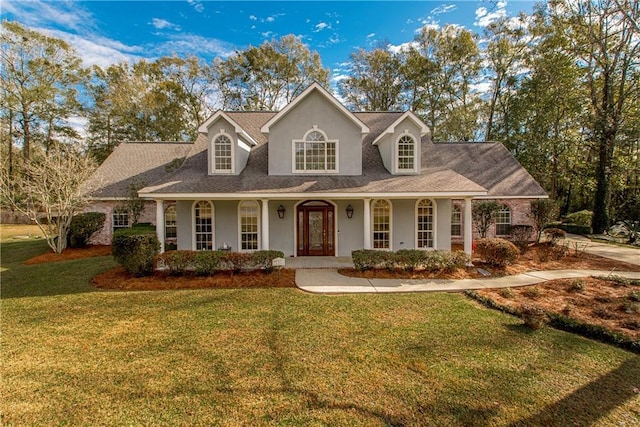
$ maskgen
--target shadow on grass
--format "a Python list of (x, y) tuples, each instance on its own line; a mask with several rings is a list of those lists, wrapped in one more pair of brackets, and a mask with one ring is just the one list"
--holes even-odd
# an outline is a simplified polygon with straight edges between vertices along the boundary
[(617, 368), (578, 389), (562, 399), (545, 407), (538, 413), (512, 424), (513, 427), (520, 426), (540, 426), (593, 425), (602, 417), (627, 401), (637, 396), (637, 392), (633, 389), (638, 387), (638, 379), (640, 379), (640, 358), (635, 357), (626, 361)]

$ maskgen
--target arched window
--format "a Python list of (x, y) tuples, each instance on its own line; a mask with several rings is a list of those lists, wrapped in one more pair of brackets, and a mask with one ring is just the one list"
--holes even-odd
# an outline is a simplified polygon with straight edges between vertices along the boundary
[(326, 134), (315, 127), (308, 131), (304, 136), (302, 140), (294, 140), (294, 172), (337, 172), (337, 140), (331, 140), (327, 139)]
[(222, 134), (214, 138), (213, 149), (214, 152), (213, 157), (213, 172), (232, 172), (233, 168), (232, 167), (233, 163), (232, 156), (232, 142), (228, 135)]
[(417, 240), (416, 247), (419, 249), (427, 249), (434, 248), (435, 235), (434, 228), (434, 204), (431, 200), (425, 199), (417, 201), (416, 210)]
[(399, 172), (406, 171), (415, 171), (415, 141), (413, 137), (408, 134), (404, 134), (398, 139), (397, 144), (397, 169)]
[(385, 200), (374, 200), (372, 203), (372, 215), (373, 219), (372, 224), (372, 243), (374, 249), (391, 249), (391, 203)]
[(242, 201), (239, 205), (239, 233), (240, 251), (250, 251), (259, 249), (259, 221), (260, 209), (257, 201)]
[(113, 232), (119, 229), (126, 228), (130, 227), (129, 217), (129, 213), (126, 209), (122, 209), (118, 208), (113, 210), (112, 215), (112, 226)]
[(169, 240), (170, 239), (177, 239), (177, 213), (175, 205), (169, 205), (165, 210), (165, 239)]
[(496, 218), (496, 235), (502, 236), (510, 234), (511, 224), (511, 211), (509, 207), (503, 204), (498, 212)]
[(461, 207), (457, 205), (452, 206), (451, 225), (451, 236), (458, 237), (462, 235), (462, 214)]
[(213, 250), (213, 225), (214, 224), (213, 205), (207, 201), (199, 201), (194, 203), (193, 211), (194, 223), (194, 246), (195, 250)]

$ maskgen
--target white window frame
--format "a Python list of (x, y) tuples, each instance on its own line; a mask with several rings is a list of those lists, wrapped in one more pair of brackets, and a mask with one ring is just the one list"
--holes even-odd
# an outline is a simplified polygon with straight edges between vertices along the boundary
[[(451, 236), (454, 237), (462, 237), (463, 232), (462, 225), (462, 208), (458, 205), (453, 205), (452, 207), (451, 224)], [(458, 226), (460, 231), (456, 234), (454, 234), (453, 229), (454, 226)], [(457, 218), (455, 222), (454, 223), (454, 218)]]
[[(230, 134), (226, 133), (225, 129), (221, 129), (220, 132), (213, 136), (210, 142), (209, 150), (210, 164), (209, 166), (210, 174), (231, 174), (235, 173), (235, 148), (236, 142)], [(221, 137), (229, 138), (231, 151), (230, 155), (231, 169), (220, 169), (216, 168), (216, 141)], [(226, 160), (227, 156), (224, 157)]]
[[(215, 210), (213, 202), (208, 200), (195, 200), (192, 205), (192, 250), (215, 250), (216, 247), (215, 242)], [(204, 233), (196, 231), (196, 205), (199, 203), (209, 203), (211, 210), (211, 249), (197, 249), (197, 234), (206, 234)]]
[[(386, 250), (391, 251), (393, 247), (393, 206), (390, 200), (386, 199), (375, 199), (371, 201), (371, 245), (372, 249), (381, 250)], [(389, 224), (388, 231), (376, 231), (376, 213), (375, 215), (376, 205), (379, 202), (383, 202), (387, 203), (389, 211), (388, 217)], [(380, 247), (376, 247), (376, 241), (375, 237), (376, 233), (388, 233), (388, 248)]]
[[(177, 210), (176, 205), (172, 204), (172, 205), (167, 206), (164, 212), (164, 233), (165, 241), (169, 239), (177, 239)], [(169, 237), (167, 231), (170, 227), (175, 229), (175, 237)], [(173, 225), (168, 225), (168, 220), (169, 222), (170, 215), (174, 217), (173, 221)]]
[[(123, 209), (114, 209), (112, 212), (112, 234), (117, 230), (131, 227), (130, 217), (128, 211)], [(120, 225), (116, 226), (116, 224), (123, 224), (122, 218), (126, 218), (126, 225)]]
[[(329, 139), (324, 131), (318, 128), (315, 124), (312, 129), (308, 130), (304, 135), (302, 139), (292, 139), (292, 173), (297, 174), (335, 174), (339, 172), (339, 139)], [(324, 149), (325, 154), (324, 158), (325, 162), (325, 169), (318, 169), (310, 170), (306, 169), (307, 157), (307, 143), (314, 142), (306, 140), (311, 132), (318, 132), (324, 137), (325, 151)], [(327, 144), (333, 143), (335, 152), (335, 169), (327, 169)], [(303, 144), (304, 169), (297, 169), (296, 154), (296, 144)]]
[[(418, 172), (418, 167), (419, 159), (418, 150), (420, 149), (418, 145), (417, 139), (414, 135), (410, 133), (408, 129), (405, 129), (395, 140), (393, 148), (394, 162), (394, 172), (399, 174), (406, 173), (414, 173)], [(410, 138), (413, 142), (413, 168), (400, 168), (400, 152), (399, 148), (400, 142), (404, 138)]]
[[(432, 250), (436, 249), (437, 245), (437, 206), (435, 200), (427, 198), (423, 198), (417, 200), (415, 204), (415, 245), (416, 249), (423, 250)], [(419, 222), (421, 205), (420, 204), (425, 201), (431, 202), (431, 236), (432, 246), (419, 247), (420, 237)], [(422, 231), (425, 232), (429, 231)]]
[[(241, 252), (252, 252), (261, 249), (261, 207), (257, 200), (243, 200), (238, 203), (238, 251)], [(252, 204), (256, 209), (256, 213), (255, 217), (257, 226), (255, 234), (256, 234), (257, 247), (254, 249), (246, 249), (242, 247), (243, 242), (242, 238), (243, 234), (253, 234), (253, 232), (249, 233), (243, 232), (242, 228), (242, 224), (243, 212), (242, 213), (243, 204), (247, 205)]]
[[(496, 215), (495, 228), (495, 232), (496, 236), (507, 236), (509, 233), (502, 234), (498, 233), (499, 226), (506, 226), (510, 227), (512, 223), (512, 215), (511, 208), (506, 205), (502, 205), (498, 211)], [(508, 215), (508, 222), (504, 222), (504, 220)]]

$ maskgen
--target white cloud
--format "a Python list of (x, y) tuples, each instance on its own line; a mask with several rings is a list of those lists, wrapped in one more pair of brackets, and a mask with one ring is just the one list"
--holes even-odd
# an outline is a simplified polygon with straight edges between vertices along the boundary
[(274, 22), (275, 20), (276, 19), (272, 16), (268, 16), (270, 17), (265, 18), (265, 22)]
[(371, 33), (367, 35), (366, 38), (370, 38), (375, 37), (376, 33)]
[(51, 25), (55, 25), (79, 32), (96, 29), (95, 20), (92, 14), (78, 3), (70, 1), (47, 2), (39, 0), (29, 1), (4, 0), (2, 3), (3, 14), (9, 13), (19, 22), (29, 27), (39, 27)]
[(192, 6), (193, 6), (196, 11), (200, 13), (204, 11), (204, 5), (203, 5), (201, 0), (187, 0), (187, 3)]
[(437, 15), (442, 14), (453, 11), (457, 9), (457, 5), (453, 4), (449, 4), (451, 5), (442, 5), (435, 8), (431, 11), (431, 15)]
[(266, 38), (269, 38), (273, 36), (275, 34), (271, 31), (265, 31), (267, 32), (262, 32), (261, 35)]
[(258, 19), (255, 15), (250, 15), (249, 18), (250, 20), (255, 21)]
[(314, 26), (314, 28), (313, 32), (319, 32), (325, 29), (331, 29), (331, 25), (322, 21)]
[(397, 45), (391, 45), (393, 44), (388, 45), (387, 50), (392, 53), (396, 54), (402, 51), (404, 51), (408, 50), (412, 47), (417, 48), (419, 47), (419, 43), (415, 41), (410, 41)]
[(474, 23), (475, 26), (485, 27), (489, 25), (499, 19), (506, 17), (507, 13), (506, 9), (507, 3), (506, 1), (498, 1), (495, 5), (495, 7), (489, 10), (485, 7), (479, 7), (475, 12), (476, 19)]
[(181, 30), (181, 29), (180, 25), (174, 24), (164, 19), (158, 18), (153, 18), (150, 24), (154, 26), (155, 28), (160, 30), (165, 29), (172, 29), (177, 31)]

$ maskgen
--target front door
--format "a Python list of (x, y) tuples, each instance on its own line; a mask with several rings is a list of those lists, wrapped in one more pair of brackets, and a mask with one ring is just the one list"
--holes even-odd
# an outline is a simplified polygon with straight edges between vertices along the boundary
[(308, 201), (298, 206), (297, 211), (297, 229), (298, 243), (297, 256), (332, 256), (335, 254), (334, 235), (334, 206), (324, 201)]

